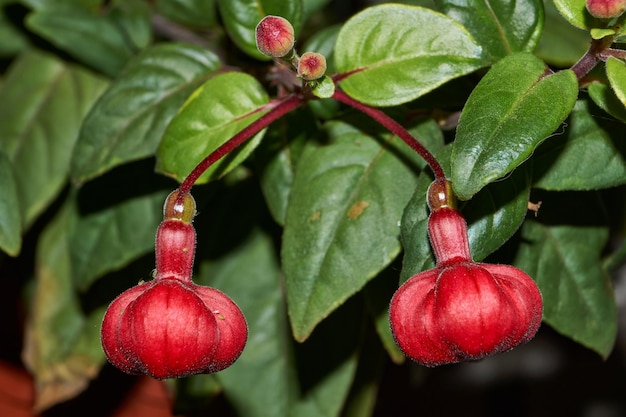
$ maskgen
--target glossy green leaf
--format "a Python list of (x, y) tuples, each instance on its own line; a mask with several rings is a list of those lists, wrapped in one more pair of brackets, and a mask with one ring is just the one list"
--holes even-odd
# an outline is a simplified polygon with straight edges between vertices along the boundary
[(52, 5), (36, 10), (27, 17), (26, 24), (31, 30), (48, 40), (61, 49), (88, 65), (110, 76), (115, 76), (136, 51), (137, 45), (133, 44), (129, 33), (122, 23), (117, 20), (110, 14), (102, 14), (77, 5), (62, 4)]
[(613, 348), (617, 329), (617, 320), (615, 299), (608, 274), (601, 268), (600, 255), (609, 235), (605, 227), (576, 227), (565, 224), (547, 225), (529, 220), (522, 228), (522, 244), (514, 263), (535, 279), (542, 293), (544, 302), (544, 320), (557, 331), (594, 350), (606, 358)]
[(568, 121), (568, 127), (565, 133), (552, 138), (539, 148), (533, 159), (533, 166), (535, 181), (534, 187), (558, 191), (569, 190), (587, 190), (611, 187), (626, 183), (626, 136), (624, 132), (623, 124), (600, 118), (590, 112), (589, 105), (584, 101), (578, 101)]
[(544, 0), (545, 21), (542, 34), (538, 45), (534, 53), (547, 63), (556, 67), (565, 68), (571, 66), (579, 60), (587, 50), (591, 39), (588, 32), (571, 25), (561, 14), (555, 6), (553, 1), (549, 0)]
[(508, 56), (497, 63), (478, 84), (470, 96), (462, 112), (452, 153), (451, 178), (457, 196), (462, 199), (469, 199), (487, 184), (510, 173), (528, 158), (537, 146), (551, 134), (566, 118), (575, 104), (578, 92), (578, 85), (574, 72), (567, 70), (545, 76), (546, 65), (533, 55), (521, 53)]
[(286, 279), (288, 309), (295, 338), (300, 341), (306, 339), (316, 325), (394, 259), (400, 250), (399, 236), (399, 222), (403, 208), (409, 198), (407, 191), (414, 188), (416, 173), (396, 155), (395, 149), (399, 139), (384, 143), (347, 126), (343, 134), (337, 134), (329, 145), (317, 147), (311, 145), (301, 157), (291, 193), (283, 237), (282, 258)]
[(601, 82), (593, 82), (588, 87), (588, 92), (593, 101), (597, 105), (603, 110), (612, 116), (624, 123), (626, 123), (626, 108), (625, 106), (616, 95), (614, 91), (606, 84)]
[(83, 182), (119, 164), (154, 155), (168, 124), (193, 90), (215, 74), (221, 67), (219, 60), (214, 54), (199, 47), (185, 44), (161, 44), (148, 49), (133, 59), (97, 102), (84, 120), (72, 159), (72, 177), (75, 182)]
[(255, 230), (246, 241), (223, 257), (215, 260), (201, 262), (198, 283), (215, 287), (228, 294), (239, 306), (245, 314), (249, 328), (249, 340), (240, 358), (230, 367), (216, 375), (226, 394), (241, 415), (253, 417), (272, 417), (286, 416), (289, 405), (289, 398), (287, 394), (292, 388), (290, 377), (290, 370), (292, 351), (280, 282), (280, 272), (277, 256), (270, 237)]
[(217, 23), (217, 13), (216, 0), (156, 0), (155, 5), (157, 11), (164, 16), (181, 24), (188, 26), (200, 28), (206, 28), (211, 27)]
[(259, 22), (267, 15), (277, 15), (283, 17), (288, 20), (294, 28), (297, 37), (299, 28), (303, 17), (303, 7), (302, 0), (218, 0), (219, 10), (225, 27), (230, 37), (240, 49), (252, 57), (264, 60), (270, 59), (258, 51), (256, 45), (255, 29)]
[(367, 104), (379, 106), (396, 105), (410, 101), (434, 89), (450, 80), (472, 72), (486, 65), (488, 61), (483, 51), (466, 29), (453, 19), (429, 9), (396, 4), (385, 4), (368, 8), (349, 19), (339, 32), (335, 48), (335, 61), (338, 73), (351, 74), (340, 82), (340, 86), (348, 95)]
[(163, 218), (162, 211), (163, 204), (168, 193), (163, 191), (153, 194), (139, 197), (78, 218), (70, 230), (68, 238), (75, 286), (80, 290), (85, 290), (98, 278), (108, 272), (118, 270), (133, 260), (154, 250), (154, 241), (157, 228)]
[[(168, 126), (158, 150), (157, 171), (181, 180), (189, 174), (195, 166), (213, 151), (264, 114), (264, 106), (268, 103), (269, 99), (262, 85), (250, 75), (233, 72), (219, 75), (209, 80), (194, 92)], [(201, 177), (199, 181), (203, 182), (220, 177), (239, 165), (258, 144), (263, 135), (264, 129), (239, 148), (212, 165)]]
[(616, 59), (611, 57), (606, 63), (606, 70), (607, 74), (611, 87), (621, 102), (626, 106), (626, 64), (621, 60)]
[(16, 179), (14, 178), (13, 169), (10, 161), (4, 153), (0, 152), (0, 184), (2, 184), (2, 191), (0, 194), (0, 250), (1, 250), (12, 256), (17, 256), (21, 250), (22, 240), (22, 222), (17, 190)]
[(581, 29), (587, 29), (592, 27), (595, 19), (590, 15), (586, 9), (586, 0), (554, 0), (554, 3), (561, 14), (569, 23)]
[(494, 62), (514, 52), (532, 52), (536, 46), (542, 33), (543, 23), (543, 0), (496, 1), (492, 2), (481, 0), (437, 0), (436, 3), (442, 12), (462, 23), (489, 55)]
[(39, 409), (46, 408), (75, 396), (86, 388), (90, 380), (96, 376), (101, 365), (105, 361), (99, 338), (99, 324), (102, 319), (103, 309), (96, 310), (88, 317), (83, 312), (79, 298), (72, 285), (72, 271), (69, 253), (68, 236), (69, 227), (74, 220), (74, 215), (70, 205), (66, 204), (51, 223), (45, 229), (38, 243), (36, 257), (36, 278), (25, 341), (24, 356), (25, 362), (34, 377), (38, 388), (34, 406)]
[(22, 213), (22, 219), (26, 227), (39, 215), (56, 196), (66, 182), (71, 154), (83, 118), (106, 86), (106, 81), (82, 69), (68, 65), (51, 56), (36, 52), (28, 52), (14, 62), (0, 91), (0, 145), (12, 162)]

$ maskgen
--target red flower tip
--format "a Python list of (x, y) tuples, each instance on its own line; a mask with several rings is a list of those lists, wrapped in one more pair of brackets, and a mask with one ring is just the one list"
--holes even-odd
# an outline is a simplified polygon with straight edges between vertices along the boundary
[(623, 14), (626, 9), (626, 0), (586, 0), (586, 7), (590, 14), (596, 18), (607, 19), (618, 17)]
[(297, 71), (299, 76), (306, 81), (310, 81), (318, 79), (324, 76), (327, 68), (326, 59), (324, 55), (314, 52), (305, 52), (299, 59)]
[(265, 55), (278, 58), (286, 56), (293, 48), (295, 40), (294, 29), (290, 22), (283, 17), (270, 15), (263, 18), (256, 27), (256, 42), (258, 50)]

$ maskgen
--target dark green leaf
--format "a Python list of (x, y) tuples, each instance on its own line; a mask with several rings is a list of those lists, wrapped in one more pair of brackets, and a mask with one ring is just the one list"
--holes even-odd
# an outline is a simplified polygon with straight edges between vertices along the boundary
[(569, 190), (586, 190), (610, 187), (626, 183), (626, 137), (622, 123), (599, 118), (591, 112), (586, 101), (578, 101), (568, 121), (568, 127), (566, 133), (552, 138), (540, 147), (533, 159), (533, 166), (535, 181), (534, 187), (558, 191)]
[(66, 182), (71, 154), (82, 120), (96, 99), (106, 87), (105, 81), (89, 72), (66, 64), (51, 56), (35, 52), (30, 52), (20, 57), (11, 67), (0, 93), (0, 144), (12, 162), (22, 213), (22, 218), (26, 227), (40, 214), (55, 197)]
[(161, 44), (148, 49), (132, 60), (90, 111), (82, 126), (72, 159), (72, 176), (75, 182), (83, 182), (119, 164), (146, 157), (154, 154), (167, 126), (192, 91), (218, 71), (221, 65), (217, 57), (210, 52), (196, 46), (183, 44)]
[(581, 58), (588, 48), (591, 40), (589, 33), (571, 25), (559, 12), (552, 1), (544, 0), (545, 18), (545, 23), (543, 28), (543, 32), (535, 53), (548, 64), (563, 68), (571, 66)]
[(335, 62), (339, 73), (351, 74), (340, 82), (341, 88), (352, 97), (367, 104), (379, 106), (389, 106), (408, 102), (434, 89), (448, 81), (474, 71), (488, 64), (484, 52), (463, 26), (451, 18), (429, 9), (395, 4), (385, 4), (366, 9), (351, 18), (340, 30), (335, 47)]
[(27, 36), (20, 29), (9, 17), (5, 9), (5, 4), (12, 2), (8, 0), (2, 0), (0, 3), (0, 39), (3, 39), (0, 43), (0, 57), (10, 57), (16, 55), (27, 48), (30, 43)]
[(76, 6), (62, 3), (58, 5), (49, 5), (35, 11), (29, 15), (26, 21), (27, 26), (34, 32), (48, 40), (71, 55), (88, 65), (112, 77), (118, 74), (121, 69), (136, 51), (136, 47), (129, 38), (125, 28), (110, 15), (100, 14), (95, 10), (90, 10), (84, 7)]
[(216, 0), (156, 0), (155, 5), (157, 11), (164, 16), (181, 24), (199, 28), (208, 28), (213, 26), (217, 21), (217, 17)]
[(297, 380), (299, 389), (296, 393), (294, 400), (291, 404), (287, 417), (339, 417), (348, 396), (350, 388), (353, 384), (359, 359), (359, 351), (363, 346), (363, 308), (358, 299), (351, 299), (320, 325), (306, 342), (296, 345), (294, 367), (298, 370)]
[(607, 84), (600, 82), (593, 82), (588, 87), (588, 92), (593, 101), (597, 105), (603, 110), (612, 116), (624, 123), (626, 123), (626, 108), (614, 92)]
[(87, 387), (90, 380), (96, 376), (104, 360), (104, 356), (98, 335), (103, 313), (102, 309), (94, 311), (89, 317), (82, 312), (79, 298), (72, 285), (72, 273), (67, 233), (73, 220), (74, 212), (67, 203), (50, 224), (45, 229), (37, 246), (36, 261), (36, 279), (25, 343), (25, 362), (35, 378), (37, 386), (37, 395), (34, 406), (38, 409), (46, 408), (75, 396)]
[(298, 161), (306, 141), (311, 139), (309, 134), (317, 129), (315, 118), (307, 111), (292, 113), (277, 121), (268, 129), (267, 136), (259, 148), (258, 159), (262, 159), (264, 165), (260, 179), (264, 196), (269, 209), (275, 221), (280, 225), (284, 225), (288, 202)]
[(13, 169), (11, 163), (5, 154), (0, 151), (0, 184), (2, 184), (2, 192), (0, 192), (0, 249), (12, 256), (17, 256), (20, 252), (22, 243), (21, 228), (22, 223), (21, 214), (18, 197), (16, 181), (13, 174)]
[(303, 8), (302, 0), (218, 0), (219, 10), (223, 20), (225, 27), (231, 38), (243, 51), (254, 58), (266, 60), (269, 58), (258, 51), (256, 46), (255, 29), (259, 22), (267, 15), (277, 15), (285, 18), (291, 23), (297, 36), (302, 19)]
[(474, 0), (436, 0), (438, 7), (449, 16), (461, 22), (490, 56), (494, 62), (514, 52), (532, 52), (536, 46), (542, 32), (543, 24), (543, 0), (494, 1)]
[[(200, 161), (243, 129), (262, 116), (269, 99), (262, 85), (250, 75), (234, 72), (219, 75), (209, 80), (194, 92), (168, 126), (158, 150), (157, 170), (182, 181)], [(201, 177), (199, 182), (205, 182), (222, 176), (240, 164), (258, 144), (264, 133), (264, 129), (239, 148), (211, 166)]]
[(611, 87), (617, 96), (624, 106), (626, 106), (626, 64), (621, 60), (611, 57), (606, 63), (606, 70), (607, 74)]
[(280, 272), (272, 241), (268, 236), (256, 231), (241, 245), (220, 259), (202, 262), (199, 275), (198, 283), (215, 287), (228, 294), (239, 306), (246, 316), (249, 328), (249, 340), (240, 358), (228, 369), (216, 374), (226, 394), (240, 414), (251, 417), (285, 417), (289, 406), (289, 391), (293, 389), (290, 369), (292, 355), (283, 297), (280, 282)]
[(600, 254), (607, 240), (608, 233), (606, 228), (593, 226), (579, 227), (565, 224), (551, 225), (541, 224), (535, 221), (527, 221), (522, 228), (522, 244), (514, 263), (535, 279), (542, 293), (544, 301), (544, 320), (553, 328), (581, 344), (594, 350), (606, 358), (612, 350), (616, 338), (617, 322), (615, 299), (608, 274), (601, 267)]
[(578, 84), (574, 74), (570, 69), (546, 76), (546, 65), (533, 55), (521, 53), (508, 56), (497, 63), (479, 83), (468, 99), (461, 116), (452, 154), (451, 177), (456, 194), (462, 199), (468, 199), (489, 183), (510, 173), (529, 157), (537, 146), (561, 124), (574, 106), (578, 92)]
[(416, 174), (412, 167), (407, 165), (396, 154), (395, 148), (406, 146), (396, 138), (384, 144), (352, 128), (345, 126), (345, 132), (335, 135), (331, 144), (307, 149), (300, 160), (291, 193), (284, 232), (282, 250), (283, 267), (285, 272), (289, 314), (295, 338), (304, 341), (317, 324), (393, 260), (400, 250), (398, 235), (401, 213), (409, 197), (406, 191), (414, 188)]
[(75, 286), (80, 290), (85, 290), (98, 278), (107, 273), (121, 268), (138, 257), (154, 250), (154, 241), (157, 228), (162, 219), (162, 209), (167, 193), (162, 191), (154, 194), (135, 198), (86, 216), (77, 218), (75, 223), (70, 230), (68, 238)]

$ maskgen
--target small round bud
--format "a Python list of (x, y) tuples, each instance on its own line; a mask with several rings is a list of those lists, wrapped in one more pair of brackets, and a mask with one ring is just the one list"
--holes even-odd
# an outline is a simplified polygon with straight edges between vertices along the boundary
[(586, 0), (586, 7), (590, 14), (595, 17), (602, 19), (609, 19), (617, 17), (624, 13), (626, 9), (626, 0)]
[(314, 52), (305, 52), (300, 58), (297, 70), (299, 76), (306, 81), (310, 81), (318, 79), (324, 76), (327, 68), (326, 59), (324, 55)]
[(194, 198), (188, 193), (181, 196), (180, 191), (178, 189), (171, 192), (166, 199), (163, 209), (164, 220), (179, 220), (190, 225), (196, 212), (196, 206)]
[(286, 56), (293, 48), (295, 39), (294, 34), (294, 29), (289, 21), (282, 17), (269, 15), (262, 19), (256, 27), (256, 42), (258, 50), (265, 55), (278, 58)]
[(456, 202), (452, 188), (452, 183), (445, 179), (437, 179), (432, 182), (427, 191), (427, 202), (431, 211), (446, 207), (451, 208), (456, 208)]

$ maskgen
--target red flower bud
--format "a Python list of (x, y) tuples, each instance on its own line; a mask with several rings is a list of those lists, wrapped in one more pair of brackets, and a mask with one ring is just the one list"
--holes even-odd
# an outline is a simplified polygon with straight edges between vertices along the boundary
[[(182, 199), (182, 205), (175, 205), (179, 194), (175, 192), (169, 196), (164, 209), (165, 219), (158, 228), (156, 242), (156, 260), (157, 274), (153, 281), (141, 284), (124, 292), (111, 303), (104, 316), (101, 332), (103, 350), (111, 363), (125, 372), (133, 374), (144, 373), (158, 379), (180, 377), (201, 373), (217, 372), (231, 365), (241, 354), (247, 339), (247, 326), (245, 318), (239, 308), (228, 296), (216, 289), (197, 285), (191, 281), (195, 244), (195, 233), (188, 210), (195, 212), (195, 205), (188, 195)], [(174, 207), (183, 207), (182, 211), (173, 210)]]
[(292, 50), (295, 42), (294, 29), (289, 21), (282, 17), (269, 15), (262, 19), (256, 27), (256, 42), (258, 50), (265, 55), (278, 58), (285, 56)]
[(297, 71), (299, 76), (306, 81), (310, 81), (318, 79), (324, 76), (327, 68), (326, 60), (325, 56), (319, 53), (311, 52), (305, 52), (299, 59)]
[(586, 0), (586, 7), (590, 14), (596, 18), (607, 19), (618, 17), (623, 14), (626, 9), (626, 0)]
[(542, 316), (542, 297), (534, 281), (522, 271), (514, 267), (473, 262), (470, 255), (466, 223), (460, 213), (446, 204), (435, 209), (429, 217), (429, 233), (437, 261), (437, 266), (430, 270), (419, 273), (409, 279), (397, 290), (392, 299), (389, 313), (391, 329), (398, 345), (408, 357), (426, 366), (433, 366), (469, 360), (475, 360), (510, 349), (533, 338), (540, 325)]

